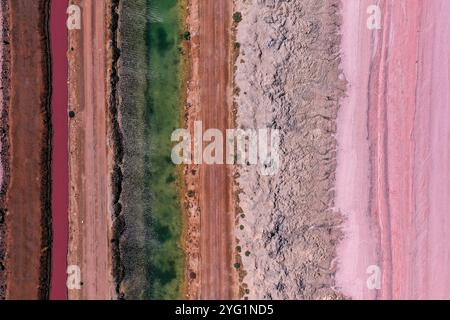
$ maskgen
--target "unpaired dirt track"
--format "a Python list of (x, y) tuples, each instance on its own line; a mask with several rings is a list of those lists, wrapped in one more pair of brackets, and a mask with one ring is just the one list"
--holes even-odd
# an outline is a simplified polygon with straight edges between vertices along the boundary
[(69, 176), (70, 182), (69, 191), (70, 195), (69, 206), (69, 265), (78, 265), (81, 270), (82, 290), (69, 290), (69, 299), (111, 299), (114, 295), (114, 287), (111, 273), (110, 228), (111, 224), (110, 195), (110, 166), (112, 155), (109, 150), (107, 136), (108, 135), (106, 94), (107, 60), (107, 34), (106, 26), (108, 0), (78, 0), (73, 2), (81, 7), (82, 20), (81, 29), (69, 31), (69, 107), (76, 113), (69, 125)]
[[(232, 257), (234, 215), (232, 201), (231, 188), (232, 184), (231, 169), (225, 165), (201, 165), (200, 170), (200, 194), (199, 199), (201, 211), (200, 244), (200, 299), (230, 299), (235, 296), (233, 282)], [(224, 133), (231, 124), (231, 105), (230, 98), (231, 94), (230, 49), (230, 41), (232, 6), (232, 2), (227, 0), (202, 0), (198, 2), (199, 16), (199, 66), (200, 114), (199, 118), (203, 123), (203, 129), (215, 128)]]
[(6, 200), (7, 214), (6, 220), (7, 228), (7, 254), (6, 258), (7, 278), (6, 299), (32, 299), (45, 298), (47, 294), (47, 268), (49, 249), (48, 219), (49, 211), (49, 191), (47, 178), (49, 161), (49, 95), (46, 22), (47, 1), (12, 0), (8, 2), (10, 10), (11, 50), (11, 97), (9, 111), (9, 169), (10, 177)]

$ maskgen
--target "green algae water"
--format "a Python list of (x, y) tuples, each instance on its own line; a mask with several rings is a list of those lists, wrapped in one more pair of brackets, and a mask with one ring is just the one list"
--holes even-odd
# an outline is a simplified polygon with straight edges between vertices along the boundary
[(118, 65), (119, 83), (118, 90), (123, 149), (122, 178), (122, 187), (120, 201), (124, 229), (120, 237), (120, 260), (122, 265), (120, 291), (126, 299), (177, 299), (181, 297), (184, 259), (181, 247), (182, 221), (179, 196), (177, 170), (170, 157), (172, 145), (170, 139), (172, 131), (180, 126), (183, 60), (180, 49), (181, 41), (182, 13), (179, 0), (122, 0), (119, 9), (118, 45), (120, 50), (120, 61)]

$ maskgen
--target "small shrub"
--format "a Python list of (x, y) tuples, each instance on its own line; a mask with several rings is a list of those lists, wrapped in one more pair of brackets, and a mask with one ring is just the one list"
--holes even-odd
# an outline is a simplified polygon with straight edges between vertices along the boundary
[(189, 190), (187, 193), (188, 197), (192, 198), (193, 197), (195, 196), (195, 191), (193, 190)]
[(238, 23), (242, 21), (242, 14), (239, 12), (235, 12), (233, 15), (233, 21), (236, 23)]
[(191, 40), (191, 35), (189, 31), (185, 31), (183, 34), (183, 39), (187, 41)]

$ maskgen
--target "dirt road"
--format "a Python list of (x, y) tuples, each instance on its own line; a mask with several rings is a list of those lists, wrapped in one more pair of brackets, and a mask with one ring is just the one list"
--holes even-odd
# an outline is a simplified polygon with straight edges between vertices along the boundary
[[(200, 299), (230, 299), (234, 297), (233, 274), (232, 265), (234, 214), (231, 190), (232, 185), (231, 168), (225, 165), (201, 165), (199, 170), (200, 176), (200, 193), (199, 198), (201, 214), (200, 219), (200, 276), (201, 286)], [(214, 128), (219, 129), (224, 135), (226, 129), (231, 127), (231, 102), (230, 41), (232, 6), (232, 2), (225, 0), (206, 0), (198, 2), (199, 16), (199, 69), (200, 109), (199, 120), (203, 121), (203, 130)]]
[(50, 138), (49, 125), (49, 84), (47, 23), (48, 1), (9, 0), (10, 35), (11, 47), (9, 125), (9, 183), (6, 199), (7, 250), (6, 254), (7, 286), (6, 299), (31, 299), (46, 298), (48, 291), (48, 267), (50, 247), (49, 221), (50, 207), (49, 170), (49, 148)]
[(69, 299), (111, 299), (114, 295), (114, 287), (111, 272), (110, 230), (111, 224), (110, 193), (110, 167), (112, 155), (107, 142), (108, 127), (107, 122), (108, 116), (106, 99), (107, 55), (107, 33), (106, 28), (107, 0), (78, 0), (72, 2), (81, 8), (82, 21), (80, 30), (70, 30), (69, 35), (69, 109), (75, 113), (69, 124), (69, 176), (70, 180), (69, 221), (70, 227), (68, 264), (81, 267), (81, 290), (69, 290)]

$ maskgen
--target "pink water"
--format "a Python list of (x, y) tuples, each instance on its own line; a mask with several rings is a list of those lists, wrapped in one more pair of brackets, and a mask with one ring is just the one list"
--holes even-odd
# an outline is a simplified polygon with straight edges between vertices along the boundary
[[(338, 121), (338, 137), (339, 145), (336, 196), (336, 206), (347, 218), (345, 225), (346, 238), (339, 247), (339, 270), (337, 276), (338, 285), (350, 297), (364, 299), (436, 299), (450, 298), (450, 234), (447, 230), (450, 226), (450, 117), (450, 45), (448, 39), (450, 28), (450, 1), (444, 0), (345, 0), (343, 4), (343, 70), (349, 83), (348, 98), (343, 102)], [(368, 5), (379, 4), (382, 14), (382, 30), (369, 30), (366, 25)], [(369, 289), (366, 282), (369, 277), (366, 271), (369, 266), (378, 266), (381, 271), (381, 289)]]
[(67, 265), (68, 241), (68, 114), (68, 88), (67, 84), (68, 78), (68, 62), (67, 58), (68, 44), (68, 31), (66, 27), (66, 10), (68, 6), (68, 0), (53, 0), (51, 3), (50, 26), (52, 65), (52, 126), (53, 130), (52, 147), (52, 211), (53, 235), (51, 281), (50, 299), (56, 300), (67, 299), (66, 275)]

